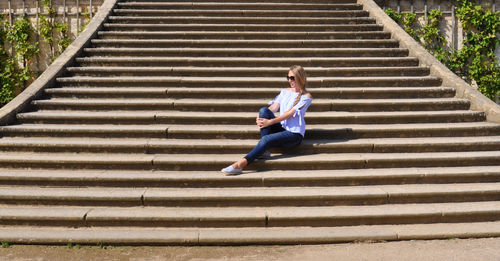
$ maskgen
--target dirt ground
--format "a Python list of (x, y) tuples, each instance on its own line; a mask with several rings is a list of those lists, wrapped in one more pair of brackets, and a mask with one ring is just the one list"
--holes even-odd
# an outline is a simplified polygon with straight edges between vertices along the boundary
[(500, 238), (486, 238), (484, 239), (461, 239), (418, 241), (407, 241), (376, 243), (360, 243), (321, 245), (275, 246), (248, 246), (226, 247), (145, 247), (123, 246), (55, 246), (13, 245), (0, 248), (0, 260), (49, 260), (54, 261), (65, 260), (246, 260), (360, 260), (437, 260), (441, 261), (450, 260), (475, 260), (500, 260)]

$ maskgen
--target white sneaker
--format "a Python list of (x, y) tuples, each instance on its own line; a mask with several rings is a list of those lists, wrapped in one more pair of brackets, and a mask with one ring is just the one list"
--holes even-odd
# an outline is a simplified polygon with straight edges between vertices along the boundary
[(232, 167), (232, 165), (231, 165), (227, 167), (222, 169), (221, 172), (226, 174), (227, 175), (232, 175), (241, 174), (242, 172), (242, 168), (237, 168), (237, 169)]

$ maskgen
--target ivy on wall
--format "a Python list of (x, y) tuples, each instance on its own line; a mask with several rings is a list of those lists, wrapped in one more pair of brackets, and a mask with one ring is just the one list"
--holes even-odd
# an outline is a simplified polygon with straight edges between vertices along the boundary
[(473, 80), (478, 84), (479, 90), (487, 96), (493, 98), (495, 94), (500, 93), (500, 67), (496, 60), (494, 51), (496, 47), (500, 42), (496, 35), (500, 28), (500, 12), (494, 12), (482, 8), (469, 1), (464, 1), (461, 6), (457, 11), (457, 16), (460, 20), (466, 32), (466, 36), (464, 40), (464, 47), (453, 55), (449, 63), (451, 68), (460, 75), (464, 76), (469, 82)]
[[(40, 34), (45, 42), (50, 46), (51, 53), (50, 57), (53, 61), (58, 56), (71, 44), (71, 40), (69, 32), (69, 28), (67, 24), (56, 21), (56, 13), (55, 9), (51, 5), (51, 0), (43, 0), (43, 9), (45, 9), (48, 16), (40, 15)], [(56, 43), (56, 45), (53, 44)]]
[[(0, 81), (2, 85), (0, 92), (0, 102), (2, 105), (8, 102), (14, 98), (16, 94), (24, 88), (25, 82), (32, 78), (33, 75), (29, 68), (32, 61), (35, 56), (39, 51), (37, 47), (37, 42), (33, 43), (31, 37), (33, 34), (33, 29), (29, 21), (26, 17), (22, 17), (15, 20), (12, 26), (8, 27), (1, 16), (0, 19), (0, 44), (2, 47), (0, 54), (0, 65), (3, 70), (0, 72)], [(7, 40), (12, 47), (12, 51), (9, 53), (4, 47)]]
[(443, 15), (441, 11), (433, 9), (429, 14), (427, 23), (419, 29), (414, 29), (417, 27), (416, 23), (415, 14), (409, 13), (398, 13), (389, 8), (384, 12), (402, 26), (402, 28), (418, 41), (432, 54), (452, 71), (461, 77), (469, 83), (475, 82), (478, 86), (478, 90), (490, 99), (494, 99), (495, 95), (500, 93), (500, 67), (496, 59), (494, 51), (496, 47), (500, 42), (497, 36), (500, 28), (500, 12), (494, 12), (491, 10), (487, 10), (469, 0), (462, 0), (457, 11), (457, 16), (460, 20), (465, 34), (463, 46), (460, 50), (450, 50), (446, 48), (446, 40), (439, 31), (439, 24)]
[[(43, 42), (49, 46), (50, 50), (49, 58), (54, 61), (71, 43), (71, 39), (69, 27), (66, 23), (56, 21), (57, 14), (55, 10), (51, 5), (51, 0), (41, 0), (45, 15), (39, 15), (39, 22), (40, 25), (38, 31), (33, 27), (32, 22), (26, 16), (20, 17), (14, 20), (11, 27), (5, 16), (0, 14), (0, 82), (1, 86), (0, 93), (0, 107), (11, 101), (14, 97), (24, 89), (27, 81), (33, 80), (36, 75), (31, 69), (31, 65), (39, 52), (38, 43), (33, 40), (34, 36), (38, 34)], [(84, 23), (78, 29), (79, 34), (90, 20), (90, 15), (83, 14)]]

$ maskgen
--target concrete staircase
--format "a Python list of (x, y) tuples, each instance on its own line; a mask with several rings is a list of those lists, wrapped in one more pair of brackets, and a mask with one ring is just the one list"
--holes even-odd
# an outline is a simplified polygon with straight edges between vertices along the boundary
[[(446, 86), (404, 48), (354, 0), (273, 0), (265, 2), (231, 1), (134, 1), (121, 1), (99, 35), (51, 89), (45, 89), (46, 98), (32, 101), (33, 110), (17, 114), (18, 124), (0, 127), (0, 204), (0, 240), (13, 243), (162, 244), (196, 245), (225, 244), (295, 244), (345, 242), (364, 240), (394, 240), (500, 236), (500, 124), (487, 122), (484, 112), (470, 110), (470, 101), (455, 97), (455, 89)], [(224, 177), (219, 170), (246, 154), (257, 142), (259, 135), (254, 122), (257, 110), (287, 85), (285, 78), (289, 65), (303, 65), (308, 73), (309, 90), (315, 98), (306, 117), (308, 127), (304, 144), (290, 152), (273, 151), (272, 160), (254, 163), (240, 176)]]

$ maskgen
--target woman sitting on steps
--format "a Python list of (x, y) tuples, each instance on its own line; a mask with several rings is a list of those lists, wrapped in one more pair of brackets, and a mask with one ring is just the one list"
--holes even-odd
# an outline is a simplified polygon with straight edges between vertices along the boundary
[[(269, 148), (289, 148), (297, 146), (302, 142), (305, 132), (305, 122), (304, 117), (307, 109), (310, 105), (312, 101), (312, 95), (306, 91), (306, 75), (305, 70), (300, 66), (296, 65), (291, 67), (288, 73), (287, 79), (291, 88), (282, 89), (279, 95), (271, 102), (269, 107), (262, 107), (256, 120), (256, 124), (260, 128), (261, 138), (256, 147), (240, 160), (221, 170), (225, 174), (241, 174), (243, 168), (258, 158), (270, 158)], [(274, 113), (280, 110), (280, 116), (276, 118)]]

